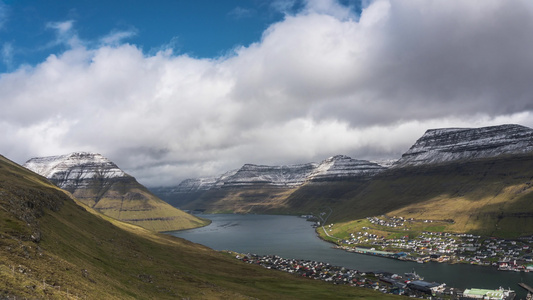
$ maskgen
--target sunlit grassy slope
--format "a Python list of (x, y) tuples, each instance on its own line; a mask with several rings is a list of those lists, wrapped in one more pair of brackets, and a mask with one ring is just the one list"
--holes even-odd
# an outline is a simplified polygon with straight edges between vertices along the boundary
[(203, 193), (196, 199), (183, 206), (185, 209), (200, 210), (210, 213), (280, 213), (278, 214), (294, 213), (292, 207), (288, 207), (285, 203), (287, 198), (296, 188), (285, 188), (262, 186), (258, 186), (251, 188), (230, 188), (214, 189)]
[(402, 216), (408, 218), (441, 220), (453, 219), (455, 223), (445, 226), (445, 231), (466, 232), (508, 237), (533, 234), (533, 155), (523, 155), (442, 165), (389, 170), (365, 185), (344, 194), (345, 200), (334, 208), (331, 221), (336, 222), (344, 222), (384, 214)]
[(78, 205), (71, 197), (49, 183), (45, 179), (22, 168), (0, 156), (0, 298), (95, 299), (313, 299), (385, 299), (394, 297), (365, 289), (333, 285), (313, 280), (295, 277), (290, 274), (267, 270), (257, 266), (245, 264), (225, 254), (219, 253), (200, 245), (121, 222), (100, 214), (91, 208)]
[(207, 225), (208, 221), (196, 217), (186, 213), (172, 206), (158, 198), (143, 186), (130, 176), (107, 179), (93, 179), (88, 186), (79, 187), (70, 191), (74, 196), (85, 204), (108, 216), (155, 231), (167, 231), (194, 228)]

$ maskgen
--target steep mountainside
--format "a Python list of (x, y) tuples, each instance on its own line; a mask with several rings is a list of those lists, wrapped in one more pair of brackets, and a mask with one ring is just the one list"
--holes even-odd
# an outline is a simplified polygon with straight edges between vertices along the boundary
[[(504, 125), (491, 127), (472, 129), (450, 129), (428, 130), (424, 136), (419, 139), (394, 167), (373, 177), (371, 181), (356, 188), (341, 189), (328, 186), (320, 192), (304, 186), (288, 198), (290, 203), (318, 198), (334, 210), (329, 221), (341, 222), (385, 214), (418, 219), (455, 220), (443, 230), (462, 232), (474, 232), (487, 235), (506, 236), (516, 236), (533, 233), (533, 137), (531, 129), (515, 125)], [(336, 192), (340, 197), (330, 197)]]
[(461, 160), (470, 160), (484, 158), (495, 157), (508, 154), (519, 154), (528, 153), (533, 151), (533, 129), (518, 125), (511, 125), (506, 125), (477, 128), (461, 128), (433, 129), (429, 130), (395, 163), (394, 167), (401, 167), (444, 163)]
[(353, 159), (347, 156), (339, 155), (327, 159), (319, 163), (312, 163), (296, 165), (276, 166), (270, 166), (247, 164), (235, 171), (228, 172), (218, 178), (188, 179), (176, 187), (151, 189), (154, 193), (173, 205), (188, 209), (197, 209), (209, 211), (226, 212), (230, 211), (243, 213), (252, 212), (300, 212), (300, 208), (294, 209), (285, 205), (285, 201), (290, 194), (302, 185), (323, 182), (356, 181), (365, 181), (386, 169), (378, 164), (367, 161)]
[[(376, 176), (362, 188), (354, 189), (343, 194), (343, 199), (333, 206), (333, 212), (329, 221), (334, 222), (345, 222), (386, 214), (390, 216), (400, 216), (407, 218), (438, 220), (453, 220), (453, 222), (437, 231), (468, 232), (491, 236), (512, 237), (533, 234), (533, 153), (457, 162), (436, 165), (393, 168)], [(312, 196), (312, 192), (302, 193), (299, 197)]]
[(336, 155), (338, 156), (331, 157), (321, 162), (311, 174), (309, 175), (308, 180), (315, 181), (333, 181), (358, 178), (369, 178), (387, 169), (387, 168), (376, 163), (363, 160), (358, 160), (342, 155)]
[(25, 167), (47, 178), (59, 187), (70, 192), (78, 199), (87, 205), (111, 217), (157, 231), (166, 231), (198, 227), (206, 224), (207, 222), (185, 213), (160, 200), (132, 177), (121, 170), (111, 161), (99, 154), (82, 152), (58, 156), (34, 158), (25, 163)]
[(307, 299), (312, 298), (353, 299), (357, 298), (372, 299), (392, 299), (392, 296), (366, 289), (335, 285), (293, 276), (287, 273), (267, 270), (261, 267), (242, 263), (230, 256), (178, 238), (154, 232), (107, 217), (78, 202), (44, 178), (0, 156), (0, 232), (0, 298), (5, 299), (258, 299)]
[(358, 160), (342, 155), (338, 155), (329, 158), (318, 164), (312, 163), (297, 165), (275, 166), (267, 166), (248, 164), (245, 165), (231, 176), (226, 176), (218, 181), (216, 186), (225, 188), (230, 187), (264, 185), (284, 187), (295, 187), (300, 186), (309, 181), (332, 181), (362, 177), (370, 177), (386, 169), (378, 164), (363, 160)]
[(309, 164), (282, 166), (270, 166), (246, 164), (242, 167), (233, 175), (226, 178), (220, 187), (224, 188), (235, 187), (251, 187), (265, 185), (284, 187), (291, 187), (301, 185), (306, 179), (312, 171), (316, 168), (315, 164), (310, 163)]

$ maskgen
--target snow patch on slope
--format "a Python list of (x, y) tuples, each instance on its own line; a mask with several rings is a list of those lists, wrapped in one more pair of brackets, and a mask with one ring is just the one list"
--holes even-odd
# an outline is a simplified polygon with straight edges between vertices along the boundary
[(314, 172), (310, 175), (308, 179), (313, 180), (327, 180), (363, 176), (372, 176), (386, 169), (386, 168), (374, 163), (364, 160), (358, 160), (342, 155), (336, 155), (325, 160), (317, 166)]
[(339, 155), (328, 158), (320, 163), (297, 164), (293, 165), (273, 166), (248, 164), (243, 165), (240, 169), (230, 171), (215, 179), (214, 177), (207, 178), (187, 179), (183, 181), (175, 188), (166, 188), (178, 193), (184, 193), (208, 190), (212, 188), (245, 187), (261, 186), (264, 185), (275, 187), (288, 187), (288, 188), (300, 186), (309, 181), (323, 181), (372, 176), (386, 169), (387, 168), (374, 163), (363, 160), (358, 160), (342, 155)]
[(459, 128), (429, 129), (394, 165), (394, 167), (416, 166), (418, 165), (442, 163), (460, 160), (486, 158), (509, 154), (519, 154), (533, 152), (533, 130), (524, 126), (508, 124), (508, 125), (495, 126), (479, 128)]
[(24, 167), (36, 173), (49, 179), (61, 188), (77, 187), (82, 186), (87, 183), (87, 180), (96, 178), (105, 179), (123, 177), (128, 177), (128, 175), (120, 169), (112, 162), (103, 156), (97, 153), (81, 152), (77, 152), (65, 155), (33, 158), (24, 163)]

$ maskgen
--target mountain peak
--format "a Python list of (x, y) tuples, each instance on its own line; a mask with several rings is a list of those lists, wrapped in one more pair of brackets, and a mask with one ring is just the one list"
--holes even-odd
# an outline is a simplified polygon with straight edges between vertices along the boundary
[(54, 156), (32, 158), (25, 163), (24, 167), (52, 180), (58, 186), (67, 190), (71, 187), (77, 186), (80, 181), (84, 179), (91, 179), (96, 177), (103, 178), (108, 178), (125, 177), (129, 176), (124, 172), (115, 164), (99, 153), (85, 152), (74, 152), (69, 154)]
[(386, 169), (386, 168), (366, 160), (357, 160), (345, 155), (337, 155), (326, 159), (320, 163), (309, 177), (312, 180), (318, 180), (337, 179), (354, 177), (365, 176), (372, 176)]
[(533, 151), (533, 129), (524, 126), (513, 124), (507, 124), (503, 125), (477, 128), (444, 128), (427, 130), (425, 134), (415, 142), (415, 144), (393, 165), (396, 167), (413, 166), (427, 164), (443, 163), (453, 161), (468, 159), (475, 159), (493, 157), (508, 154), (514, 154), (527, 153)]
[(337, 161), (341, 160), (352, 159), (352, 158), (346, 155), (334, 155), (336, 156), (332, 156), (324, 160), (325, 161)]
[(151, 193), (131, 176), (122, 171), (117, 165), (99, 153), (85, 152), (75, 152), (68, 154), (55, 156), (32, 158), (23, 166), (47, 178), (57, 186), (68, 191), (83, 203), (108, 216), (155, 231), (165, 231), (191, 228), (205, 225), (205, 221), (199, 219), (175, 208), (164, 202)]

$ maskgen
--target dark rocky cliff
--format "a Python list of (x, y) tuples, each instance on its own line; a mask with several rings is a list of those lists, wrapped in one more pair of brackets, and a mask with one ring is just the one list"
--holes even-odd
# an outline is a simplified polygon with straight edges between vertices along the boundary
[(394, 165), (394, 167), (401, 167), (434, 164), (463, 160), (470, 160), (484, 158), (495, 157), (503, 155), (528, 153), (533, 151), (533, 130), (527, 127), (516, 125), (508, 124), (504, 125), (478, 128), (457, 128), (435, 129), (428, 130)]

